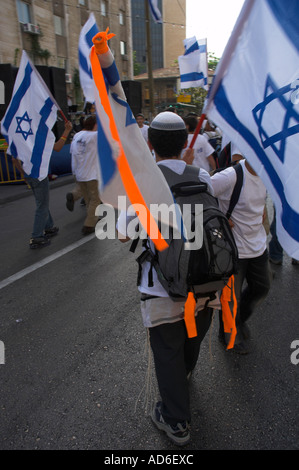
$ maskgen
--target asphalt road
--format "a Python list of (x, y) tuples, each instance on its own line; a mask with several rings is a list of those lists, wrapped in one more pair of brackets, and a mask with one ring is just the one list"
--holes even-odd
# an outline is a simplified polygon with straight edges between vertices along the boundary
[[(80, 231), (84, 218), (84, 208), (77, 204), (72, 214), (65, 209), (65, 195), (71, 185), (51, 190), (51, 210), (60, 231), (50, 246), (41, 250), (30, 250), (28, 246), (33, 219), (34, 201), (32, 195), (0, 206), (1, 234), (0, 297), (1, 301), (0, 340), (5, 347), (5, 364), (0, 364), (0, 450), (86, 450), (121, 451), (146, 450), (152, 452), (179, 450), (152, 423), (148, 413), (146, 388), (148, 372), (147, 338), (141, 320), (136, 282), (137, 264), (128, 247), (117, 240), (99, 240), (93, 236), (86, 238), (82, 245), (75, 245), (82, 240)], [(291, 362), (291, 343), (299, 338), (298, 308), (299, 302), (299, 266), (292, 266), (289, 257), (285, 256), (283, 266), (273, 268), (275, 275), (270, 294), (249, 322), (252, 335), (249, 356), (239, 356), (225, 350), (217, 338), (218, 322), (216, 317), (202, 347), (200, 358), (190, 385), (192, 409), (192, 439), (183, 452), (192, 454), (196, 450), (284, 450), (299, 449), (298, 395), (299, 381), (299, 366)], [(4, 286), (3, 281), (9, 279), (9, 283)], [(154, 390), (154, 377), (151, 382)]]

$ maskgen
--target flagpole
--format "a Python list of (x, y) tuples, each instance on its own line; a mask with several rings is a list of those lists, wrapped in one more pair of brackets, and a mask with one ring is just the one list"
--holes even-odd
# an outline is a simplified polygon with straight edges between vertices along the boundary
[(148, 0), (144, 0), (145, 10), (146, 33), (147, 43), (147, 58), (148, 76), (149, 88), (150, 106), (151, 120), (154, 116), (154, 88), (153, 84), (152, 63), (152, 51), (151, 40), (150, 21), (149, 8), (149, 4)]
[(217, 67), (216, 72), (215, 78), (211, 87), (209, 91), (207, 101), (204, 107), (203, 112), (201, 116), (191, 142), (189, 148), (193, 148), (194, 143), (208, 112), (210, 106), (217, 91), (223, 77), (227, 69), (241, 33), (244, 25), (248, 18), (255, 2), (255, 0), (246, 0), (243, 6), (233, 31), (226, 46), (222, 57)]

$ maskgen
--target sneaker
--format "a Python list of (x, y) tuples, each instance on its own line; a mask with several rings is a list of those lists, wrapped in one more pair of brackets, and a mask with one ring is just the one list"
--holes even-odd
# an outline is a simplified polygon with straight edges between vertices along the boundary
[(190, 439), (190, 432), (189, 425), (186, 421), (177, 423), (175, 426), (166, 423), (163, 418), (161, 411), (162, 402), (157, 402), (152, 412), (151, 418), (154, 423), (157, 427), (159, 429), (165, 432), (170, 439), (176, 444), (182, 446), (188, 443)]
[(42, 248), (43, 247), (50, 245), (51, 241), (46, 237), (39, 237), (37, 238), (31, 238), (29, 243), (30, 249)]
[(59, 230), (59, 228), (57, 227), (52, 227), (48, 229), (45, 229), (45, 236), (47, 237), (51, 237), (57, 235), (57, 234)]
[(67, 193), (66, 196), (66, 206), (69, 211), (73, 211), (74, 207), (74, 198), (72, 193)]

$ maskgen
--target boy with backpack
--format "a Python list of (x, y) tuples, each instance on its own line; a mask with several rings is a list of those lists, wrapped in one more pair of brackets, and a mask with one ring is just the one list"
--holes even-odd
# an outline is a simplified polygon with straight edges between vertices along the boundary
[[(219, 309), (217, 294), (214, 300), (203, 296), (196, 299), (195, 312), (195, 324), (197, 335), (189, 338), (184, 319), (184, 311), (186, 299), (173, 300), (165, 288), (159, 280), (156, 270), (152, 268), (145, 248), (145, 257), (140, 275), (139, 289), (141, 293), (141, 309), (144, 325), (149, 331), (150, 342), (153, 353), (158, 384), (161, 397), (161, 401), (155, 404), (152, 414), (152, 419), (155, 425), (166, 434), (176, 445), (186, 445), (190, 438), (190, 410), (188, 381), (195, 366), (198, 358), (201, 344), (210, 326), (213, 311), (213, 307)], [(149, 147), (155, 151), (157, 164), (163, 169), (164, 176), (170, 170), (174, 178), (189, 180), (185, 175), (191, 168), (194, 179), (207, 185), (208, 191), (213, 193), (209, 174), (204, 170), (188, 166), (180, 157), (182, 150), (186, 146), (188, 134), (183, 119), (174, 113), (165, 111), (157, 115), (152, 122), (148, 131)], [(124, 241), (128, 241), (126, 228), (132, 219), (123, 211), (118, 218), (117, 229)], [(154, 251), (153, 245), (150, 239), (146, 241)], [(186, 158), (193, 151), (188, 148)]]

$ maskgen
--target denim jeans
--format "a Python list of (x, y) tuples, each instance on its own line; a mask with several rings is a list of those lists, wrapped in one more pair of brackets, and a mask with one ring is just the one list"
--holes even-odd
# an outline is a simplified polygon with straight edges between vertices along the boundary
[(33, 192), (35, 198), (36, 208), (33, 227), (32, 238), (44, 237), (44, 230), (48, 229), (53, 227), (53, 220), (49, 208), (49, 184), (48, 177), (40, 181), (36, 178), (32, 178), (26, 175), (26, 180), (30, 186)]

